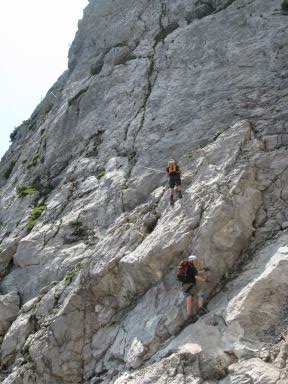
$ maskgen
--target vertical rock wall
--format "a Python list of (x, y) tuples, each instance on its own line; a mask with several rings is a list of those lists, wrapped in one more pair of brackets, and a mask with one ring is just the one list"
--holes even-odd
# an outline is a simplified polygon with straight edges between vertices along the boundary
[[(95, 1), (89, 2), (69, 53), (69, 68), (55, 83), (30, 118), (14, 132), (11, 147), (1, 161), (0, 238), (0, 293), (1, 363), (4, 384), (121, 383), (135, 382), (156, 383), (285, 383), (287, 379), (286, 364), (287, 290), (287, 242), (288, 156), (287, 97), (288, 19), (278, 0), (140, 1), (129, 0)], [(183, 296), (175, 278), (175, 266), (191, 252), (198, 254), (200, 266), (209, 267), (208, 283), (201, 285), (209, 312), (192, 324), (187, 324)], [(183, 198), (170, 207), (164, 166), (170, 157), (176, 157), (183, 171)]]

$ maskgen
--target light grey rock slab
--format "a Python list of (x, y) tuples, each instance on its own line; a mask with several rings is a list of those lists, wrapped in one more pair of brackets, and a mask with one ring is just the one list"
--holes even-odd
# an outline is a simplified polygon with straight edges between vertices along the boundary
[(1, 336), (5, 335), (6, 332), (11, 324), (16, 318), (19, 310), (20, 304), (20, 299), (17, 293), (18, 292), (12, 292), (10, 293), (5, 295), (1, 295), (0, 298), (0, 332)]
[(237, 364), (234, 364), (228, 368), (231, 373), (231, 383), (237, 383), (237, 377), (240, 384), (242, 379), (245, 384), (245, 379), (249, 383), (248, 379), (250, 379), (250, 382), (257, 384), (274, 384), (279, 380), (280, 374), (278, 370), (270, 364), (268, 364), (259, 359), (255, 358), (247, 361), (241, 362)]
[[(281, 303), (285, 294), (287, 282), (285, 277), (287, 272), (288, 262), (287, 258), (288, 252), (287, 246), (281, 246), (274, 254), (270, 255), (270, 259), (266, 265), (264, 271), (257, 276), (254, 275), (254, 279), (239, 292), (228, 305), (226, 319), (229, 324), (235, 321), (244, 329), (248, 329), (251, 334), (262, 329), (263, 331), (276, 322), (281, 314)], [(262, 317), (265, 312), (265, 318)]]
[(27, 338), (33, 332), (34, 328), (34, 322), (30, 314), (23, 314), (18, 316), (9, 329), (4, 338), (1, 348), (2, 361), (7, 363), (11, 363), (17, 352), (21, 350), (24, 345)]

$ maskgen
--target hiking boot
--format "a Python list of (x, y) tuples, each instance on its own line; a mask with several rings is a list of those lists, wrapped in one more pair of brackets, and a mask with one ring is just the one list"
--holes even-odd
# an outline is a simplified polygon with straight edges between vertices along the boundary
[(197, 314), (193, 314), (195, 315), (191, 315), (186, 318), (182, 325), (182, 327), (184, 327), (188, 326), (193, 323), (194, 323), (198, 320), (200, 316)]
[(178, 195), (179, 199), (182, 199), (182, 192), (180, 191), (178, 191)]
[(208, 313), (209, 311), (203, 306), (199, 308), (198, 315), (201, 316), (202, 316)]
[(198, 321), (200, 317), (199, 314), (195, 314), (193, 315), (189, 318), (190, 322), (189, 320), (190, 323), (194, 323)]
[(174, 200), (173, 196), (170, 196), (170, 205), (173, 206), (174, 206)]

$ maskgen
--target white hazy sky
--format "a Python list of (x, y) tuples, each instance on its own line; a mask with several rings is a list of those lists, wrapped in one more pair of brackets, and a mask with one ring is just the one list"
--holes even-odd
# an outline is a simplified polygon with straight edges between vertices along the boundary
[(1, 54), (0, 65), (0, 160), (9, 146), (9, 136), (13, 129), (30, 116), (34, 109), (60, 75), (67, 69), (67, 61), (68, 50), (77, 30), (77, 21), (83, 17), (83, 11), (89, 0), (0, 0), (0, 50)]

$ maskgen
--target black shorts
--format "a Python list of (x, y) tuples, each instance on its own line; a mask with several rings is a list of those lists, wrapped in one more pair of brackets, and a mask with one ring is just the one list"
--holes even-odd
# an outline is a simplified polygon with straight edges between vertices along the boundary
[(181, 184), (181, 180), (180, 175), (176, 173), (177, 174), (173, 174), (169, 176), (169, 186), (170, 188), (174, 188), (176, 186), (180, 186)]
[(196, 284), (192, 283), (186, 283), (182, 284), (182, 290), (184, 294), (186, 297), (190, 296), (194, 296), (197, 292)]

